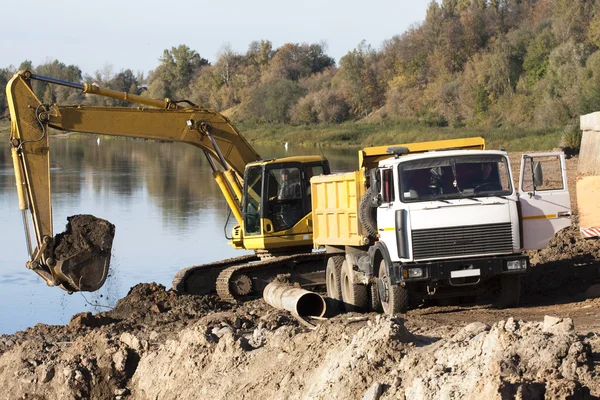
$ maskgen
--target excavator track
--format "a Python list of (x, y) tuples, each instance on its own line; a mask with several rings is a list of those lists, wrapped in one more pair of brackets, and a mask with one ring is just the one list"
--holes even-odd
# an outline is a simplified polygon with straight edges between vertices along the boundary
[(236, 265), (249, 263), (261, 260), (257, 255), (252, 254), (218, 261), (212, 263), (188, 267), (179, 271), (175, 276), (173, 280), (172, 286), (175, 291), (182, 293), (202, 295), (216, 292), (215, 283), (219, 275), (223, 270)]
[[(235, 302), (248, 297), (260, 296), (264, 288), (279, 274), (289, 274), (290, 281), (305, 287), (325, 284), (325, 265), (326, 253), (320, 252), (318, 253), (308, 253), (276, 257), (257, 262), (229, 266), (221, 272), (216, 280), (216, 290), (222, 300)], [(248, 282), (252, 284), (248, 288)]]

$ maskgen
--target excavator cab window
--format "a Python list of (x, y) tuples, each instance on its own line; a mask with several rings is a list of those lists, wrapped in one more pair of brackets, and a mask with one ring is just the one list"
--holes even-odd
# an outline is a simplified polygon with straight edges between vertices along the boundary
[[(311, 211), (310, 186), (310, 177), (330, 173), (329, 165), (325, 159), (321, 161), (307, 163), (295, 162), (275, 163), (271, 164), (250, 166), (245, 169), (243, 210), (244, 230), (246, 236), (261, 235), (262, 231), (261, 226), (261, 219), (269, 219), (272, 223), (273, 232), (278, 232), (290, 229), (295, 225)], [(267, 224), (267, 231), (271, 232)]]
[(245, 190), (243, 214), (245, 234), (248, 235), (256, 235), (261, 233), (260, 226), (260, 209), (263, 180), (262, 178), (263, 168), (261, 165), (247, 168), (245, 182)]
[(267, 209), (268, 215), (265, 217), (272, 221), (275, 232), (289, 229), (293, 226), (306, 214), (303, 205), (303, 199), (305, 196), (305, 187), (301, 182), (302, 173), (300, 166), (284, 166), (280, 168), (270, 169), (267, 191), (269, 194), (269, 200)]

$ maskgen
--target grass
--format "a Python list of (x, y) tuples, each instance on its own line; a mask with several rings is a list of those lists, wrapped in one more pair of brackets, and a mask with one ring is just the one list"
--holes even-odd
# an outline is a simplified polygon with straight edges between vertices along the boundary
[[(498, 128), (476, 128), (428, 127), (416, 122), (385, 120), (374, 122), (348, 122), (340, 124), (327, 124), (303, 126), (240, 123), (236, 126), (250, 142), (264, 144), (279, 144), (287, 142), (308, 147), (329, 146), (356, 148), (380, 145), (385, 145), (445, 139), (480, 136), (485, 137), (487, 149), (499, 149), (503, 147), (508, 151), (541, 151), (550, 150), (559, 146), (564, 128), (544, 129)], [(10, 123), (6, 120), (0, 120), (0, 137), (9, 136)]]
[(429, 127), (414, 123), (403, 121), (387, 121), (385, 122), (348, 122), (340, 124), (304, 126), (248, 124), (244, 123), (238, 124), (238, 128), (249, 141), (266, 144), (278, 144), (287, 142), (310, 147), (316, 146), (363, 147), (457, 138), (481, 136), (485, 138), (487, 149), (499, 149), (503, 147), (508, 151), (540, 151), (553, 149), (560, 144), (562, 128), (547, 129), (498, 128), (494, 129), (486, 128), (473, 128)]

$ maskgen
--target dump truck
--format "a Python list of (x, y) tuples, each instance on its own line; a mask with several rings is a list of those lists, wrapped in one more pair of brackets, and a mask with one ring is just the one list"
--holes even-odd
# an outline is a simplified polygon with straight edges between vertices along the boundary
[(523, 154), (517, 188), (507, 153), (503, 151), (486, 150), (484, 138), (469, 138), (366, 148), (359, 151), (359, 170), (311, 178), (314, 247), (325, 249), (327, 254), (326, 283), (328, 296), (341, 302), (347, 310), (381, 310), (390, 315), (406, 311), (410, 304), (424, 300), (475, 296), (492, 287), (498, 287), (497, 304), (502, 307), (518, 306), (520, 294), (520, 279), (530, 268), (525, 250), (544, 248), (557, 231), (571, 224), (571, 211), (563, 152)]

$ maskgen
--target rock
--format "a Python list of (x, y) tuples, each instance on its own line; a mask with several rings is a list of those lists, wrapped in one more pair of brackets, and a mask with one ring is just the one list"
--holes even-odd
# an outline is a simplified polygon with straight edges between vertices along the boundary
[(508, 318), (505, 324), (504, 328), (506, 331), (514, 333), (518, 328), (518, 324), (515, 322), (513, 317), (509, 317), (511, 318)]
[(119, 338), (121, 342), (125, 344), (132, 349), (136, 351), (137, 351), (141, 350), (141, 346), (140, 341), (137, 337), (127, 332), (125, 332), (121, 334), (120, 338)]
[(464, 331), (471, 334), (475, 335), (488, 330), (490, 329), (489, 325), (486, 324), (481, 322), (473, 322), (464, 327)]
[(83, 373), (79, 370), (75, 370), (74, 379), (79, 382), (83, 382), (84, 378), (84, 377)]
[(546, 332), (554, 325), (558, 324), (561, 320), (562, 319), (558, 317), (548, 316), (547, 314), (544, 318), (543, 331)]
[(382, 393), (383, 389), (383, 385), (379, 382), (375, 382), (365, 393), (363, 397), (363, 400), (378, 400), (380, 397)]
[(589, 299), (600, 298), (600, 284), (596, 284), (591, 286), (585, 291), (585, 295), (586, 299)]
[(74, 315), (71, 319), (69, 323), (69, 327), (76, 330), (86, 327), (95, 328), (112, 323), (116, 321), (112, 318), (104, 316), (95, 316), (90, 312), (83, 312)]
[(113, 360), (114, 367), (117, 372), (121, 372), (125, 371), (125, 368), (127, 360), (127, 352), (123, 349), (122, 349), (118, 351), (112, 356), (112, 362)]
[(79, 329), (85, 327), (90, 327), (94, 326), (94, 317), (91, 312), (83, 312), (74, 315), (71, 319), (68, 326), (74, 329)]
[(284, 387), (290, 382), (294, 375), (294, 373), (293, 372), (289, 372), (289, 373), (285, 375), (281, 382), (279, 383), (280, 387)]
[(154, 304), (150, 307), (150, 311), (154, 312), (155, 313), (161, 313), (165, 310), (163, 306), (159, 304)]
[(129, 389), (127, 388), (116, 388), (114, 391), (114, 395), (117, 396), (124, 396), (129, 394)]
[(415, 342), (416, 340), (415, 336), (407, 329), (401, 319), (390, 319), (388, 322), (389, 325), (385, 327), (388, 329), (388, 334), (390, 339), (398, 341), (402, 343), (406, 343)]
[(229, 333), (233, 333), (233, 329), (232, 328), (228, 326), (225, 326), (221, 328), (214, 328), (213, 330), (213, 334), (219, 338), (223, 337), (225, 334)]
[(544, 316), (543, 332), (547, 333), (558, 334), (566, 334), (572, 332), (574, 328), (572, 320), (569, 318), (561, 318), (549, 316)]
[(55, 373), (54, 367), (46, 365), (42, 365), (38, 368), (37, 373), (39, 382), (44, 383), (46, 383), (50, 381), (54, 377)]

